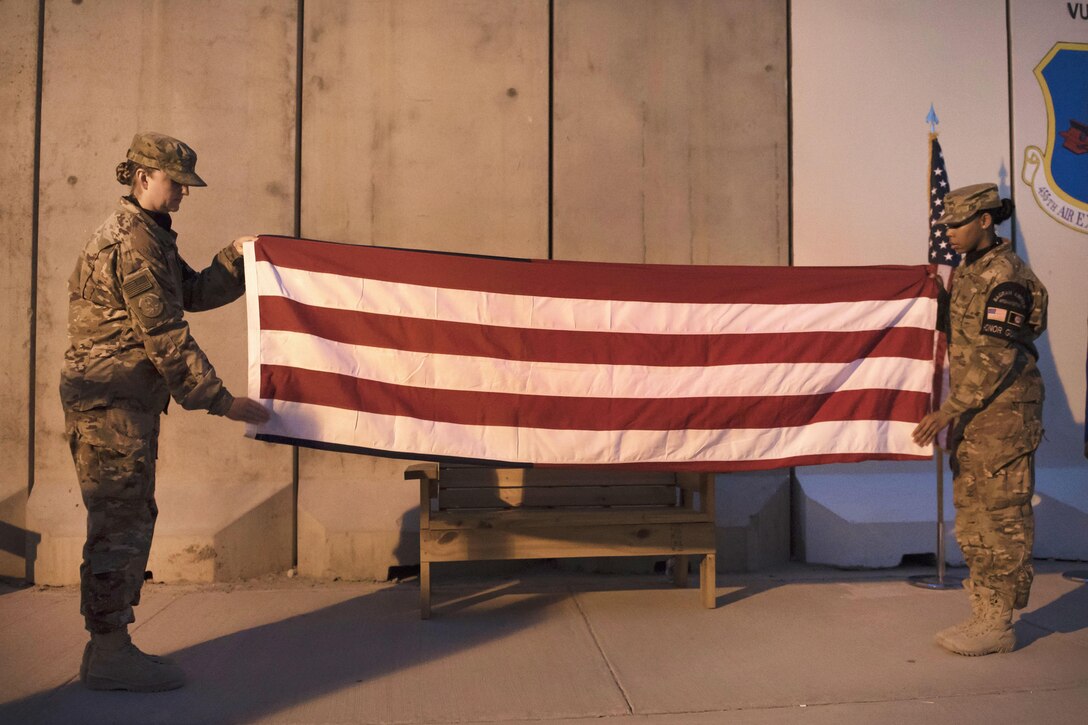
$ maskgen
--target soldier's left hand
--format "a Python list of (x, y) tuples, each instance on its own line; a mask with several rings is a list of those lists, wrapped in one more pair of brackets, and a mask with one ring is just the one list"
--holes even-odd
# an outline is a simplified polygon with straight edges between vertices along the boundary
[(930, 444), (940, 431), (944, 429), (952, 421), (952, 416), (939, 410), (936, 410), (926, 415), (920, 422), (913, 432), (912, 436), (915, 443), (920, 446), (924, 446)]
[(232, 245), (237, 253), (241, 254), (243, 250), (243, 244), (247, 242), (255, 242), (258, 236), (248, 235), (237, 238), (233, 240)]
[(246, 397), (238, 397), (233, 400), (229, 410), (224, 414), (228, 419), (257, 425), (267, 422), (270, 418), (270, 413), (260, 402)]

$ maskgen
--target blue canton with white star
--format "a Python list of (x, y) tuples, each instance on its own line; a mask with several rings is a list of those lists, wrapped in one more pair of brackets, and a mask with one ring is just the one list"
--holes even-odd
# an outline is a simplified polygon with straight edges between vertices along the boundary
[(960, 255), (955, 252), (948, 241), (946, 225), (936, 224), (936, 220), (943, 214), (944, 197), (950, 190), (942, 151), (938, 140), (934, 138), (931, 144), (930, 173), (930, 230), (928, 259), (932, 263), (956, 267), (960, 261)]

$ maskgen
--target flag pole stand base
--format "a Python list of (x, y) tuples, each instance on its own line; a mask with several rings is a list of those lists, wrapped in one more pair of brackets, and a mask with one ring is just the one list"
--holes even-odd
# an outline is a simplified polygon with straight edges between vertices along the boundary
[(1088, 570), (1074, 570), (1062, 573), (1064, 578), (1073, 581), (1084, 583), (1088, 582)]
[(908, 578), (908, 583), (913, 586), (935, 590), (943, 590), (958, 589), (962, 588), (962, 578), (958, 577), (927, 575), (913, 575)]

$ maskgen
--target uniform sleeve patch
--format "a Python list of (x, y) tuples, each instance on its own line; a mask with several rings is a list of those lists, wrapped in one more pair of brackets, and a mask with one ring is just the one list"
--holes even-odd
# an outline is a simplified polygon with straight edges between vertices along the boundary
[(123, 289), (127, 297), (133, 298), (153, 288), (154, 282), (150, 270), (143, 269), (138, 272), (130, 276), (123, 284)]
[(163, 312), (164, 306), (160, 298), (154, 294), (148, 294), (140, 298), (138, 305), (142, 313), (148, 318), (154, 319), (160, 316)]
[(163, 322), (168, 308), (165, 296), (150, 268), (143, 267), (126, 278), (122, 285), (125, 298), (131, 312), (144, 329), (150, 330)]
[(983, 319), (981, 333), (989, 336), (1011, 341), (1019, 339), (1026, 325), (1032, 305), (1032, 295), (1025, 286), (1015, 282), (1006, 282), (994, 287), (987, 300), (985, 314)]

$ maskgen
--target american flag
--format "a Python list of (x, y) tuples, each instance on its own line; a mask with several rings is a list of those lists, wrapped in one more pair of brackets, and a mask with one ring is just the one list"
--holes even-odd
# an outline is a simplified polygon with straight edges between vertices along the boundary
[(947, 226), (935, 223), (943, 213), (944, 198), (950, 189), (942, 150), (936, 134), (930, 134), (929, 195), (929, 205), (930, 213), (929, 224), (930, 228), (928, 257), (930, 262), (938, 265), (938, 271), (947, 286), (951, 277), (951, 271), (960, 263), (960, 257), (950, 245), (947, 235)]
[(929, 408), (933, 382), (936, 288), (925, 266), (831, 267), (716, 267), (515, 260), (339, 244), (264, 236), (245, 248), (250, 365), (249, 394), (271, 407), (272, 420), (247, 432), (258, 439), (401, 458), (529, 465), (602, 466), (712, 471), (745, 470), (872, 459), (926, 459), (932, 450), (914, 445), (910, 433)]
[[(960, 262), (960, 256), (949, 244), (946, 225), (937, 224), (936, 220), (943, 216), (944, 198), (950, 189), (943, 153), (936, 133), (930, 133), (929, 138), (930, 153), (929, 174), (929, 222), (930, 230), (928, 250), (929, 261), (935, 264), (946, 289), (950, 289), (954, 271)], [(943, 332), (938, 332), (935, 358), (938, 362), (934, 383), (933, 407), (937, 410), (947, 397), (950, 387), (947, 337)], [(938, 435), (937, 444), (942, 448), (947, 446), (947, 428)]]

